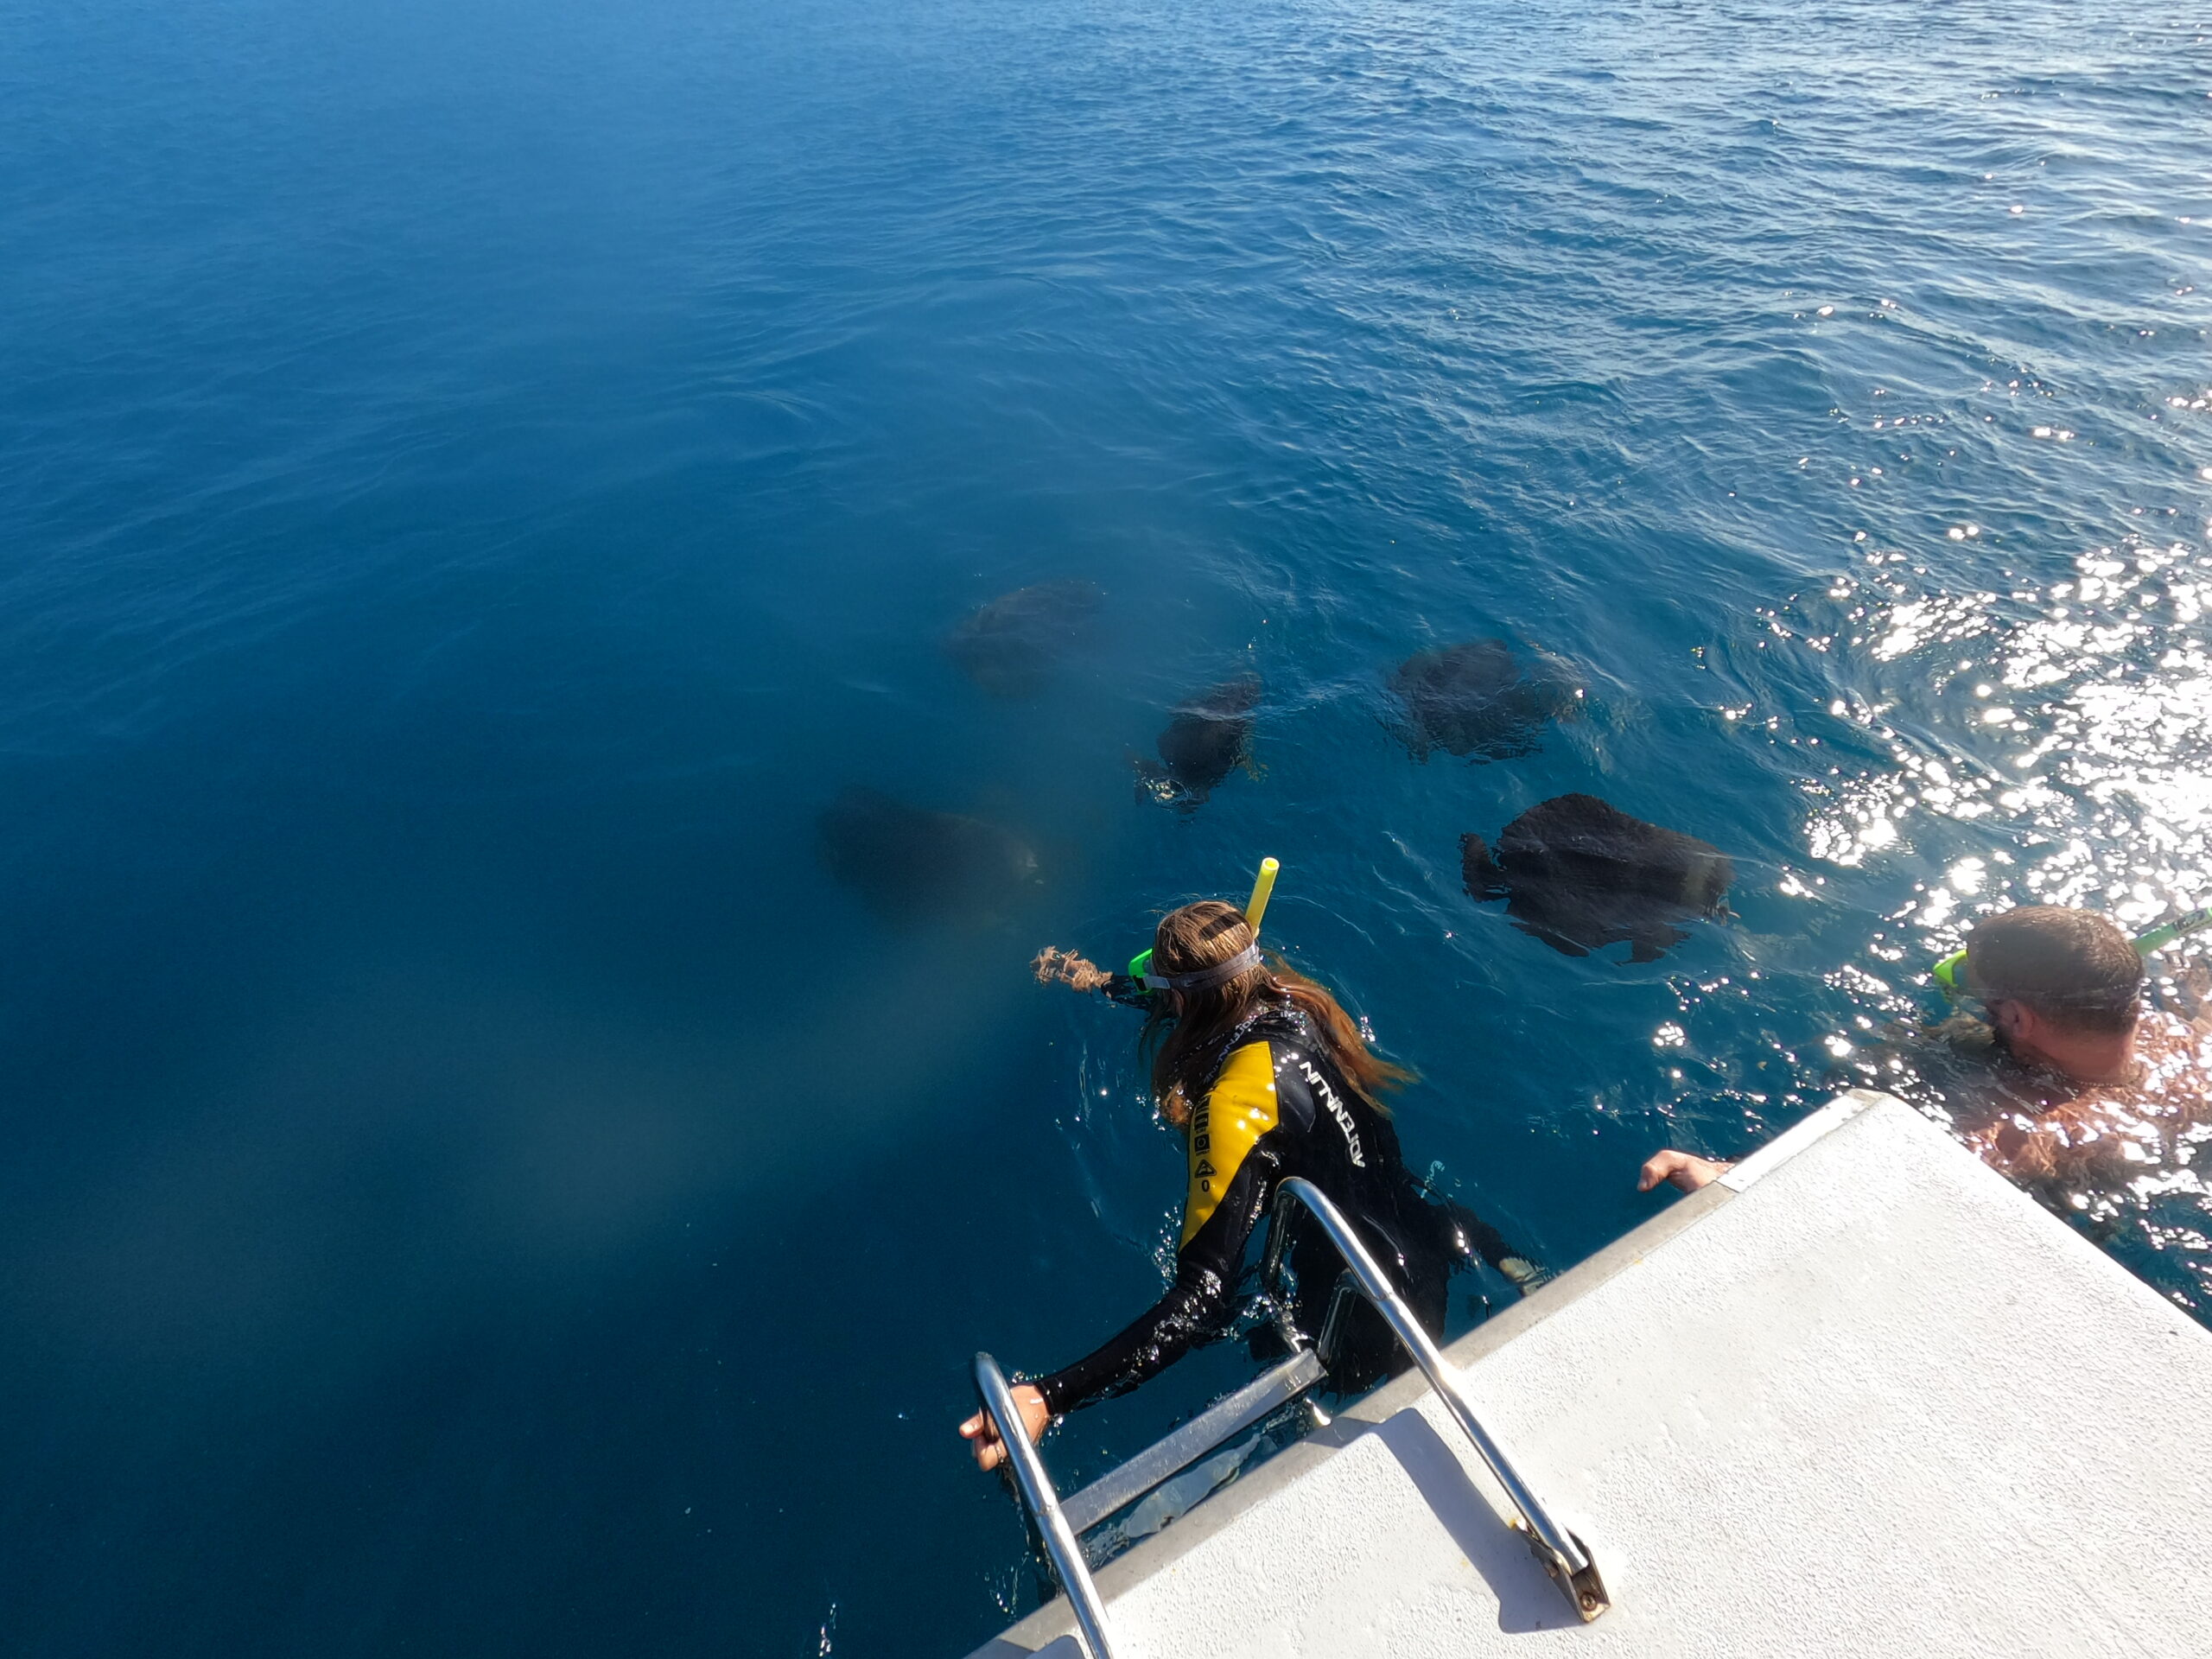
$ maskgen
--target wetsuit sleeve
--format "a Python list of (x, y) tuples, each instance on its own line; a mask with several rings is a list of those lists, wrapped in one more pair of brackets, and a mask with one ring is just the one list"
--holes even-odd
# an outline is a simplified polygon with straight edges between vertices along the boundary
[(1102, 1347), (1069, 1367), (1033, 1382), (1055, 1414), (1128, 1392), (1218, 1334), (1232, 1311), (1234, 1288), (1246, 1248), (1273, 1189), (1274, 1149), (1262, 1143), (1277, 1128), (1279, 1113), (1271, 1050), (1265, 1041), (1246, 1045), (1234, 1052), (1192, 1119), (1189, 1142), (1190, 1179), (1175, 1279), (1156, 1305)]
[(1125, 1006), (1143, 1008), (1148, 1007), (1150, 1001), (1154, 993), (1146, 988), (1141, 979), (1124, 974), (1111, 974), (1103, 988), (1104, 995), (1110, 1000)]

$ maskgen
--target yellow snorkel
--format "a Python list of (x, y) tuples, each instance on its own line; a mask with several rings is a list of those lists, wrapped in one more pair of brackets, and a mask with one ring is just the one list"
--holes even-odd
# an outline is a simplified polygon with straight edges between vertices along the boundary
[[(1258, 868), (1253, 888), (1243, 912), (1254, 937), (1254, 943), (1250, 949), (1255, 951), (1257, 937), (1281, 868), (1278, 859), (1264, 856)], [(1154, 951), (1149, 947), (1130, 960), (1127, 977), (1146, 984), (1147, 989), (1171, 988), (1167, 981), (1150, 973)]]
[(1257, 871), (1255, 883), (1244, 909), (1244, 916), (1256, 940), (1280, 869), (1279, 861), (1270, 856), (1262, 859)]

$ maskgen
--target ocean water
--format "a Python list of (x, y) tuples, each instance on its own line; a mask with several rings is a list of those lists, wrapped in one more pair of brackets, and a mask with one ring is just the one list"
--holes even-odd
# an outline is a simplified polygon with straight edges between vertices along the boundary
[[(2185, 10), (2125, 4), (1268, 1), (1213, 10), (1139, 0), (68, 4), (0, 16), (0, 1620), (22, 1655), (895, 1655), (963, 1652), (1033, 1594), (1014, 1512), (953, 1439), (977, 1347), (1018, 1368), (1063, 1363), (1146, 1304), (1171, 1253), (1180, 1154), (1145, 1109), (1128, 1016), (1027, 982), (1037, 945), (1133, 950), (1160, 907), (1285, 866), (1268, 931), (1422, 1075), (1398, 1108), (1408, 1155), (1537, 1253), (1569, 1263), (1656, 1211), (1631, 1179), (1657, 1144), (1740, 1154), (1851, 1077), (1974, 912), (2033, 896), (2103, 906), (2139, 924), (2212, 896), (2212, 43)], [(1725, 847), (1736, 912), (1651, 963), (1560, 956), (1461, 893), (1457, 841), (1573, 789)], [(816, 819), (849, 785), (1016, 828), (1045, 877), (1026, 910), (894, 930), (822, 868)], [(1576, 664), (1590, 709), (1524, 759), (1416, 761), (1389, 727), (1388, 674), (1416, 650), (1500, 636)], [(988, 698), (944, 654), (947, 630), (1000, 593), (1074, 576), (1105, 593), (1095, 634), (1032, 700)], [(1256, 766), (1189, 813), (1138, 801), (1129, 764), (1192, 689), (1257, 672)], [(2183, 1306), (2212, 1307), (2212, 1198), (2179, 1162), (2107, 1204), (2099, 1236)], [(1070, 1425), (1050, 1456), (1073, 1479), (1131, 1450), (1239, 1373), (1218, 1351)]]

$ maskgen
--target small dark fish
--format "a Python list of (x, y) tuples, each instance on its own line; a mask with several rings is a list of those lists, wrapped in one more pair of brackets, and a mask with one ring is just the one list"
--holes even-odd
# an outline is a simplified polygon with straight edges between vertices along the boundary
[(1495, 854), (1478, 835), (1462, 836), (1462, 878), (1469, 895), (1479, 901), (1505, 897), (1515, 925), (1568, 956), (1580, 957), (1611, 943), (1628, 941), (1633, 962), (1650, 962), (1688, 936), (1677, 922), (1726, 916), (1725, 896), (1734, 874), (1731, 859), (1702, 840), (1634, 818), (1594, 796), (1575, 793), (1544, 800), (1515, 819), (1500, 833)]
[(857, 785), (844, 790), (817, 819), (819, 855), (835, 879), (855, 890), (872, 912), (897, 926), (944, 920), (995, 920), (1011, 916), (1042, 884), (1034, 849), (1014, 832), (982, 819), (915, 806)]
[(990, 601), (964, 618), (949, 634), (944, 647), (962, 670), (989, 696), (1008, 698), (1030, 698), (1042, 692), (1059, 661), (1083, 641), (1103, 602), (1103, 590), (1089, 580), (1070, 578), (1025, 587)]
[(1158, 762), (1134, 756), (1141, 797), (1190, 809), (1204, 802), (1236, 767), (1250, 764), (1251, 712), (1258, 702), (1262, 686), (1258, 676), (1248, 674), (1205, 691), (1178, 706), (1170, 722), (1157, 738)]
[(1405, 712), (1405, 741), (1418, 760), (1436, 748), (1480, 762), (1527, 755), (1541, 749), (1542, 728), (1555, 721), (1579, 717), (1584, 692), (1569, 668), (1558, 659), (1538, 652), (1525, 665), (1503, 639), (1477, 639), (1419, 653), (1400, 664), (1389, 688)]

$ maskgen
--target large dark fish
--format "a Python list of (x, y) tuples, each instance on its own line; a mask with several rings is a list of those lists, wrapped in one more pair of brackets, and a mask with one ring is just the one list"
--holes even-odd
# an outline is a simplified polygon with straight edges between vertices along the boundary
[(1541, 746), (1541, 729), (1558, 720), (1579, 718), (1583, 694), (1570, 669), (1558, 659), (1537, 652), (1525, 664), (1503, 639), (1477, 639), (1418, 653), (1400, 664), (1389, 688), (1404, 711), (1406, 741), (1417, 760), (1425, 760), (1433, 748), (1481, 761), (1509, 759), (1535, 753)]
[(1515, 925), (1567, 955), (1580, 957), (1614, 942), (1629, 941), (1633, 962), (1650, 962), (1688, 936), (1677, 922), (1726, 916), (1725, 897), (1733, 874), (1732, 860), (1701, 840), (1630, 817), (1596, 797), (1576, 792), (1541, 802), (1511, 822), (1499, 835), (1495, 853), (1474, 834), (1462, 836), (1462, 869), (1466, 892), (1478, 901), (1504, 897)]
[(949, 634), (944, 648), (963, 671), (989, 695), (1008, 698), (1032, 697), (1042, 691), (1058, 662), (1084, 639), (1103, 602), (1103, 589), (1087, 579), (1070, 578), (1025, 587), (989, 601), (963, 620)]
[(1262, 686), (1258, 676), (1248, 674), (1202, 692), (1178, 706), (1170, 722), (1157, 738), (1158, 762), (1135, 756), (1140, 796), (1188, 809), (1199, 804), (1240, 765), (1249, 766), (1254, 710)]
[(1001, 919), (1013, 915), (1041, 884), (1038, 858), (1030, 845), (1014, 832), (982, 819), (915, 806), (857, 785), (844, 790), (817, 819), (819, 855), (835, 879), (854, 888), (878, 918), (900, 926), (931, 921)]

